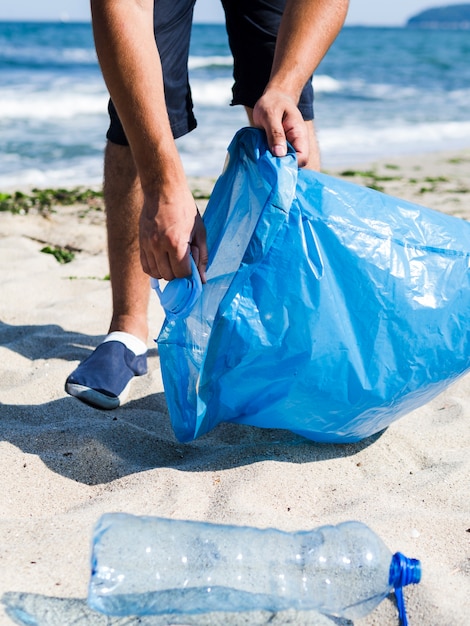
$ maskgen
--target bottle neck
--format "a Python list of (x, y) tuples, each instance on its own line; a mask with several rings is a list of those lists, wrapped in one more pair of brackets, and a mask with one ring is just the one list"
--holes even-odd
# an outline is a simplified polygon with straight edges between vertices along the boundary
[(409, 558), (398, 552), (393, 555), (390, 567), (389, 579), (389, 583), (395, 590), (400, 621), (401, 626), (408, 626), (405, 604), (402, 589), (406, 585), (419, 583), (421, 579), (421, 564), (419, 560)]

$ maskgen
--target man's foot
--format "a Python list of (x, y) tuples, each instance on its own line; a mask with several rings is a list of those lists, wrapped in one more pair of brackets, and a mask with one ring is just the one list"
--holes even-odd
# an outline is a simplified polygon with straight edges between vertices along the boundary
[(78, 366), (67, 378), (64, 391), (93, 406), (104, 409), (113, 409), (123, 404), (127, 397), (132, 379), (147, 373), (147, 357), (145, 344), (137, 338), (123, 332), (113, 332), (95, 349), (93, 353)]

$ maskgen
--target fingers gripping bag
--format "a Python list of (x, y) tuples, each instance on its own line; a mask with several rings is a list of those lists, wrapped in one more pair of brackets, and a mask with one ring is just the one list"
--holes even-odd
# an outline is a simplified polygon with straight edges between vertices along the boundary
[(238, 132), (229, 147), (226, 167), (216, 184), (204, 216), (210, 254), (206, 284), (188, 318), (166, 320), (157, 340), (167, 401), (175, 436), (183, 443), (194, 439), (223, 422), (287, 429), (318, 442), (354, 442), (381, 431), (399, 417), (430, 400), (470, 368), (470, 223), (324, 174), (298, 169), (294, 150), (281, 159), (271, 156), (262, 130), (246, 128)]

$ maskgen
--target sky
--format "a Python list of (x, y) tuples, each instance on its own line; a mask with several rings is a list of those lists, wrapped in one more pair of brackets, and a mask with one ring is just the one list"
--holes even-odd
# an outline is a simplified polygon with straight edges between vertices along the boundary
[[(377, 2), (377, 0), (350, 0), (350, 7), (346, 24), (351, 25), (368, 25), (403, 26), (408, 18), (425, 9), (450, 4), (467, 4), (456, 0), (395, 0), (391, 2)], [(54, 20), (88, 21), (90, 16), (88, 0), (16, 0), (12, 2), (3, 0), (0, 4), (0, 20)], [(195, 22), (223, 22), (223, 14), (219, 0), (196, 0)]]

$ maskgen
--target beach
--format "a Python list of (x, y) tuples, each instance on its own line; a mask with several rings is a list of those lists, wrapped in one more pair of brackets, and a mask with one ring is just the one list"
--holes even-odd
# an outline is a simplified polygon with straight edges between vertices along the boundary
[[(359, 519), (373, 529), (391, 549), (422, 561), (422, 582), (404, 590), (410, 626), (468, 626), (470, 611), (470, 455), (470, 375), (464, 376), (435, 399), (392, 424), (385, 432), (358, 443), (338, 445), (313, 443), (285, 431), (265, 430), (225, 423), (194, 442), (182, 445), (174, 438), (166, 407), (157, 349), (154, 340), (163, 324), (163, 314), (153, 293), (150, 302), (149, 375), (134, 379), (128, 403), (112, 412), (95, 410), (64, 393), (65, 378), (105, 336), (111, 309), (103, 203), (98, 200), (17, 214), (1, 212), (0, 245), (1, 298), (0, 303), (0, 461), (2, 480), (0, 518), (0, 624), (34, 624), (38, 626), (137, 624), (249, 624), (344, 625), (353, 623), (311, 612), (245, 615), (217, 615), (189, 617), (108, 618), (90, 610), (85, 601), (90, 574), (90, 544), (93, 527), (103, 513), (119, 511), (135, 514), (282, 529), (292, 531)], [(470, 148), (389, 158), (327, 172), (469, 221), (470, 217)], [(366, 617), (354, 622), (355, 626), (393, 626), (399, 624), (393, 595)], [(203, 211), (215, 179), (191, 178), (197, 202)], [(71, 252), (73, 260), (61, 264), (54, 255), (40, 250)]]

